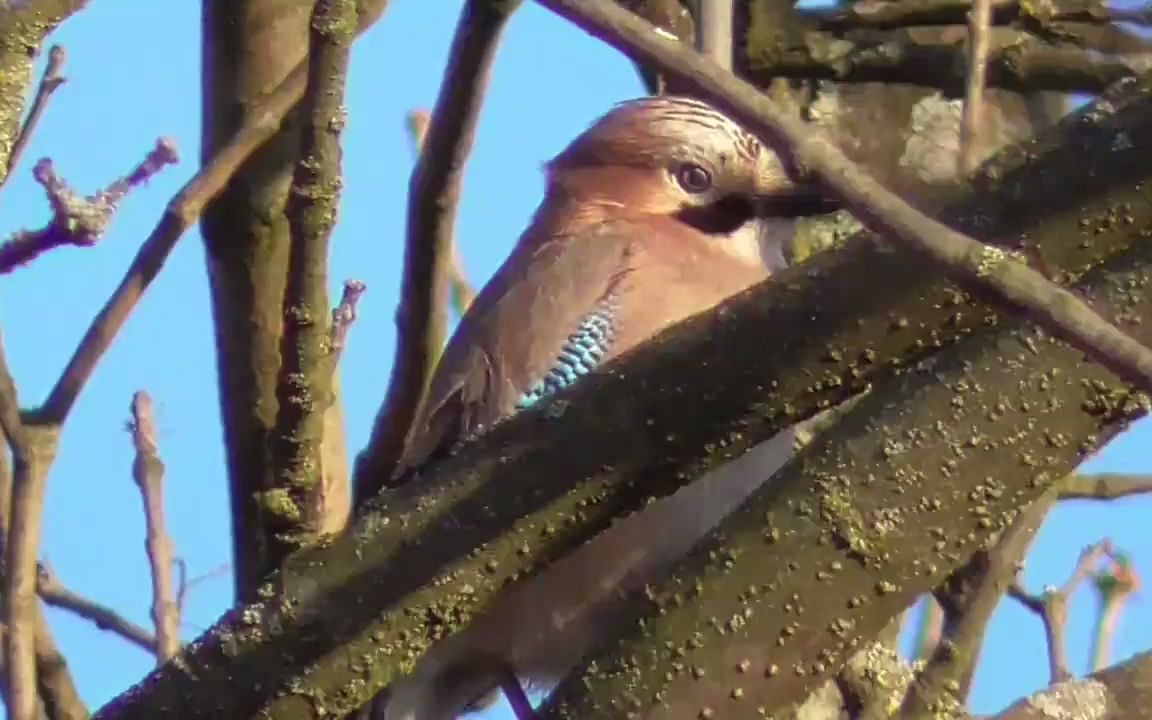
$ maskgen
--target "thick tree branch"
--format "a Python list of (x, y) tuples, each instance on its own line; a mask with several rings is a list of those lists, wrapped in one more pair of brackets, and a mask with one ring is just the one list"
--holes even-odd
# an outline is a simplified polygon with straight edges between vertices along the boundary
[(652, 26), (606, 0), (538, 0), (542, 4), (635, 59), (655, 65), (686, 84), (694, 84), (701, 93), (756, 132), (805, 174), (810, 173), (823, 187), (842, 200), (855, 217), (886, 241), (897, 243), (928, 258), (967, 287), (984, 292), (1073, 345), (1127, 381), (1152, 392), (1152, 351), (1101, 317), (1084, 301), (998, 248), (979, 242), (927, 216), (886, 188), (850, 160), (829, 139), (783, 109), (755, 87), (714, 66), (708, 60), (655, 33)]
[(475, 129), (497, 44), (508, 19), (521, 2), (517, 0), (467, 0), (459, 21), (425, 143), (410, 181), (407, 231), (400, 306), (397, 312), (397, 349), (384, 402), (374, 422), (368, 445), (357, 460), (354, 484), (358, 508), (391, 479), (445, 338), (447, 323), (447, 302), (456, 209), (464, 166), (473, 146)]
[[(545, 718), (611, 717), (626, 709), (637, 718), (688, 719), (708, 710), (727, 720), (741, 720), (782, 715), (835, 673), (861, 641), (874, 637), (921, 593), (932, 588), (1021, 516), (1019, 512), (1055, 485), (1089, 453), (1148, 411), (1149, 396), (1129, 390), (1109, 373), (1019, 317), (969, 339), (959, 347), (905, 373), (874, 384), (872, 391), (750, 498), (664, 580), (635, 600), (620, 637), (590, 659), (586, 670), (567, 679), (550, 699)], [(1078, 287), (1102, 304), (1129, 309), (1136, 318), (1152, 311), (1152, 249), (1144, 243), (1083, 277)], [(1152, 328), (1132, 322), (1133, 331), (1152, 341)], [(1081, 408), (1103, 401), (1107, 407), (1090, 413)], [(1054, 435), (1067, 441), (1054, 448)]]
[[(854, 29), (859, 28), (892, 29), (918, 25), (960, 24), (973, 6), (969, 0), (874, 0), (835, 7), (830, 10), (812, 10), (804, 12), (805, 17), (817, 23), (822, 29)], [(990, 0), (994, 21), (999, 24), (1026, 18), (1045, 23), (1059, 21), (1109, 24), (1121, 22), (1142, 25), (1152, 24), (1152, 9), (1147, 5), (1116, 9), (1092, 0), (1061, 0), (1051, 3), (1030, 3), (1017, 0)]]
[[(746, 69), (741, 72), (759, 84), (778, 77), (814, 80), (830, 80), (849, 83), (876, 82), (911, 84), (934, 88), (954, 96), (962, 96), (966, 75), (962, 25), (949, 28), (920, 27), (895, 30), (858, 30), (844, 34), (830, 31), (811, 31), (773, 43), (757, 41), (749, 44)], [(1147, 52), (1102, 53), (1080, 47), (1071, 41), (1050, 42), (1001, 27), (991, 30), (986, 82), (988, 86), (1022, 92), (1049, 91), (1098, 93), (1120, 79), (1135, 77), (1148, 69), (1151, 61)]]
[[(236, 607), (170, 664), (100, 711), (103, 718), (137, 717), (175, 706), (177, 699), (202, 694), (218, 699), (212, 707), (181, 707), (185, 717), (247, 717), (263, 708), (272, 717), (306, 718), (355, 709), (409, 667), (433, 641), (456, 632), (507, 583), (567, 553), (621, 516), (664, 494), (886, 374), (1000, 319), (989, 308), (933, 277), (919, 258), (881, 248), (867, 235), (813, 259), (709, 313), (689, 321), (629, 358), (586, 378), (545, 406), (523, 411), (429, 470), (425, 479), (382, 494), (347, 533), (328, 546), (294, 554), (255, 604)], [(1144, 241), (1142, 229), (1152, 222), (1152, 202), (1139, 188), (1151, 182), (1152, 116), (1149, 82), (1112, 95), (1039, 140), (1003, 154), (988, 165), (989, 176), (948, 215), (964, 226), (979, 222), (991, 235), (1027, 237), (1054, 270), (1077, 273)], [(1095, 428), (1101, 420), (1080, 413), (1081, 406), (1106, 411), (1124, 397), (1102, 388), (1090, 403), (1061, 406)], [(765, 331), (794, 340), (764, 347)], [(1125, 138), (1125, 152), (1113, 151), (1117, 136)]]
[(342, 153), (340, 138), (346, 119), (345, 86), (357, 12), (354, 0), (317, 0), (310, 23), (308, 88), (305, 95), (299, 155), (286, 210), (290, 241), (283, 309), (283, 330), (280, 340), (280, 366), (276, 389), (278, 408), (270, 449), (274, 483), (260, 496), (265, 518), (267, 560), (274, 569), (289, 552), (318, 539), (320, 520), (313, 510), (320, 506), (316, 498), (324, 490), (321, 475), (326, 410), (332, 404), (334, 364), (329, 341), (328, 260), (330, 239), (338, 212), (341, 184)]

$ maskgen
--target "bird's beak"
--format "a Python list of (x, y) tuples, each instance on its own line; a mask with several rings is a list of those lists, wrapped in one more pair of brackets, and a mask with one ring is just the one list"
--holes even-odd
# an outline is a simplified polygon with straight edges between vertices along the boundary
[(771, 192), (753, 195), (751, 199), (755, 216), (761, 218), (796, 218), (827, 214), (842, 209), (842, 203), (815, 186), (794, 184), (782, 189), (777, 189)]

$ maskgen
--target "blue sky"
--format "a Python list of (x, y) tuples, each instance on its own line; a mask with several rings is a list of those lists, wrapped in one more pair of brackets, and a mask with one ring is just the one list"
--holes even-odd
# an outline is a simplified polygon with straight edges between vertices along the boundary
[[(42, 401), (94, 313), (107, 297), (169, 198), (193, 172), (199, 144), (199, 3), (189, 0), (154, 3), (96, 0), (53, 37), (68, 48), (67, 84), (58, 91), (18, 172), (0, 194), (0, 236), (45, 222), (48, 208), (30, 175), (32, 161), (47, 154), (75, 187), (88, 193), (131, 168), (161, 134), (175, 139), (185, 160), (128, 198), (105, 240), (96, 249), (61, 249), (0, 281), (0, 326), (25, 405)], [(124, 425), (133, 391), (146, 388), (155, 398), (166, 479), (168, 523), (177, 550), (195, 576), (229, 561), (227, 506), (206, 278), (199, 234), (187, 233), (82, 395), (66, 430), (49, 482), (43, 556), (65, 584), (148, 626), (149, 594), (139, 497), (130, 477), (131, 447)], [(345, 138), (346, 186), (330, 267), (334, 293), (346, 276), (368, 284), (342, 365), (345, 405), (350, 448), (361, 448), (388, 379), (411, 153), (403, 116), (410, 109), (431, 107), (461, 2), (446, 0), (392, 0), (384, 19), (356, 45), (348, 95), (350, 122)], [(632, 67), (618, 55), (529, 2), (513, 19), (499, 55), (466, 180), (458, 223), (465, 270), (477, 285), (491, 275), (542, 195), (541, 165), (613, 103), (643, 93)], [(1032, 590), (1064, 581), (1080, 548), (1106, 535), (1132, 554), (1142, 575), (1151, 577), (1152, 537), (1146, 529), (1152, 498), (1108, 504), (1070, 503), (1051, 514), (1027, 563), (1026, 580)], [(1047, 682), (1042, 630), (1034, 618), (1007, 601), (995, 618), (973, 695), (973, 710), (988, 713)], [(50, 622), (86, 700), (96, 707), (141, 677), (153, 665), (146, 653), (65, 613), (49, 610)], [(1152, 426), (1144, 422), (1089, 463), (1092, 470), (1152, 473)], [(223, 576), (199, 585), (189, 599), (183, 632), (189, 640), (216, 618), (231, 599), (230, 581)], [(1147, 601), (1138, 595), (1123, 619), (1115, 657), (1122, 658), (1152, 645)], [(1084, 589), (1075, 598), (1068, 646), (1077, 672), (1086, 661), (1094, 594)]]

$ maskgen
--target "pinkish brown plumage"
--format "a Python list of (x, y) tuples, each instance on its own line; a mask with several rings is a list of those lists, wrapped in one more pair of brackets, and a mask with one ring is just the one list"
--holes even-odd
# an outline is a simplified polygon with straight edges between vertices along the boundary
[[(668, 96), (626, 102), (608, 113), (548, 165), (546, 198), (507, 259), (477, 297), (446, 348), (408, 442), (399, 476), (403, 479), (456, 442), (504, 418), (646, 340), (673, 323), (710, 308), (782, 267), (795, 215), (829, 209), (819, 198), (790, 181), (776, 156), (736, 123), (700, 101)], [(511, 670), (533, 682), (548, 682), (565, 674), (600, 636), (620, 594), (653, 581), (776, 469), (791, 444), (777, 439), (712, 475), (618, 524), (545, 572), (504, 592), (473, 626), (436, 645), (409, 676), (394, 684), (383, 717), (389, 720), (448, 720), (494, 685), (499, 672)]]
[[(401, 476), (461, 439), (510, 415), (519, 406), (641, 343), (669, 325), (711, 307), (783, 266), (782, 246), (790, 237), (792, 221), (777, 214), (824, 208), (819, 200), (789, 180), (776, 156), (745, 130), (706, 104), (685, 98), (666, 96), (636, 100), (617, 107), (579, 137), (547, 166), (548, 186), (543, 204), (505, 262), (477, 297), (446, 348), (400, 463)], [(595, 347), (571, 345), (572, 336), (591, 315), (601, 314), (612, 336)], [(560, 355), (573, 349), (587, 352), (576, 369), (557, 365)]]

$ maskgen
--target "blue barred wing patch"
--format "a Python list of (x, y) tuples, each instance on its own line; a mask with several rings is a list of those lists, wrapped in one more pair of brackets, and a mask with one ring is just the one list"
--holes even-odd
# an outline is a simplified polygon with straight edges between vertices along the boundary
[(548, 371), (534, 386), (522, 395), (516, 405), (518, 410), (530, 407), (542, 399), (570, 385), (597, 366), (608, 351), (615, 336), (616, 304), (608, 300), (585, 318), (568, 338)]

